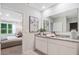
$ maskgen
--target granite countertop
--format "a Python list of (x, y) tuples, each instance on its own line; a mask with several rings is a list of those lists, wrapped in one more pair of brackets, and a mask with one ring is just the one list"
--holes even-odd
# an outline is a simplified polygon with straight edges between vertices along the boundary
[(63, 37), (57, 36), (53, 37), (49, 37), (44, 35), (34, 35), (38, 37), (39, 37), (52, 39), (55, 40), (59, 40), (68, 41), (72, 42), (79, 43), (79, 39), (74, 39)]

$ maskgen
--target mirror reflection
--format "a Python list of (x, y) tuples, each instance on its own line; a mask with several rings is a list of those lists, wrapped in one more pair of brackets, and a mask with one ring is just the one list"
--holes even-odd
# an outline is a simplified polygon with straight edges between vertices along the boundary
[(52, 31), (59, 32), (71, 32), (72, 29), (73, 31), (73, 29), (77, 31), (78, 31), (78, 8), (70, 10), (54, 15), (50, 15), (52, 16), (46, 17), (43, 21), (43, 26), (47, 31), (52, 32)]

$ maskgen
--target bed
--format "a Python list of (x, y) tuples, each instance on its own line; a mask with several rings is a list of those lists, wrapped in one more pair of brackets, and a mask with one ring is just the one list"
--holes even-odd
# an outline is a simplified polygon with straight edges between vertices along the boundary
[(7, 39), (3, 40), (2, 39), (0, 43), (1, 45), (1, 49), (7, 48), (19, 45), (22, 45), (22, 38), (18, 38), (8, 37)]

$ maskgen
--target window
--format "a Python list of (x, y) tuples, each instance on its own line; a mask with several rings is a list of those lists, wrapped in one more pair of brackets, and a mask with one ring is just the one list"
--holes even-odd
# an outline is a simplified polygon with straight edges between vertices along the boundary
[(2, 23), (0, 23), (0, 30), (1, 34), (12, 34), (12, 24)]
[(76, 22), (74, 23), (70, 23), (70, 31), (74, 29), (77, 31), (78, 31), (78, 23)]
[(1, 34), (6, 34), (7, 32), (7, 24), (1, 23)]
[(9, 34), (12, 33), (12, 24), (8, 24), (8, 32)]

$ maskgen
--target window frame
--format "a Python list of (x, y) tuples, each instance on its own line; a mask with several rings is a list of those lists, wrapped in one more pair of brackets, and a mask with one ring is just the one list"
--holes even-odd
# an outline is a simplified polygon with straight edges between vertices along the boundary
[[(3, 35), (13, 34), (13, 29), (13, 24), (12, 23), (0, 22), (0, 34)], [(8, 32), (4, 33), (1, 33), (1, 24), (7, 24), (7, 28), (6, 31)], [(10, 23), (12, 28), (10, 29), (8, 28), (8, 26)], [(9, 31), (10, 30), (12, 31), (10, 34)]]

